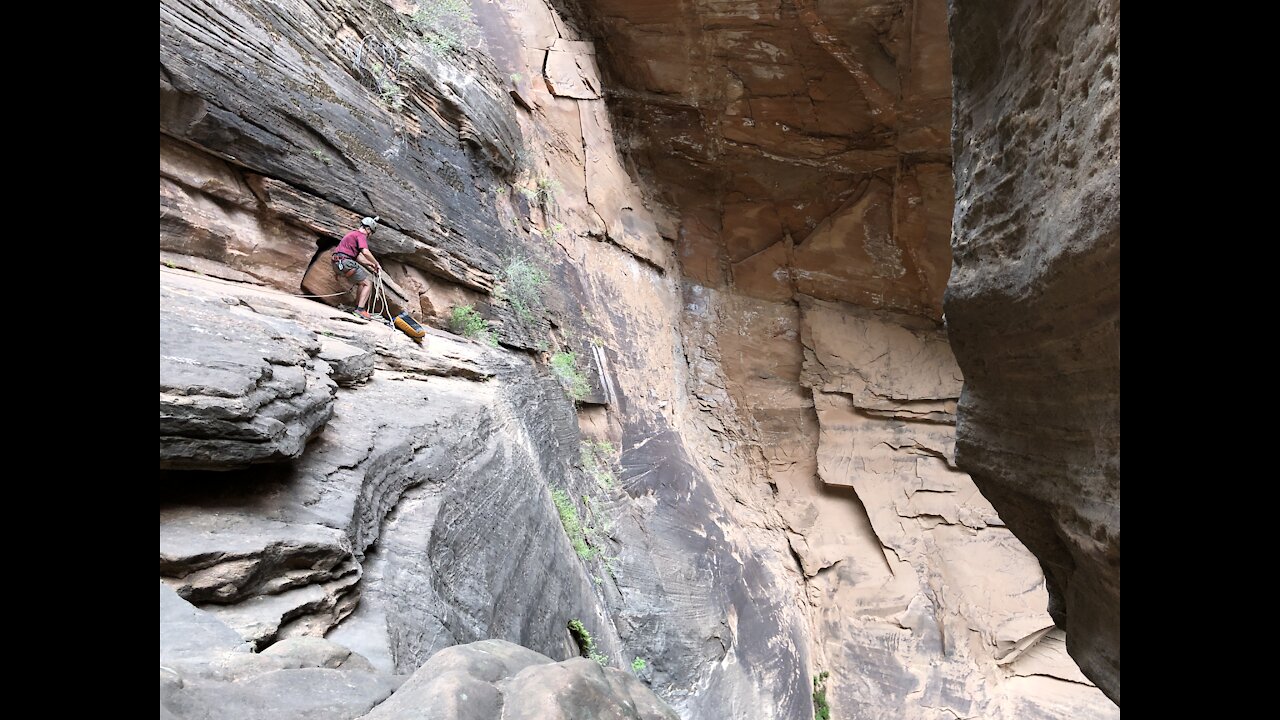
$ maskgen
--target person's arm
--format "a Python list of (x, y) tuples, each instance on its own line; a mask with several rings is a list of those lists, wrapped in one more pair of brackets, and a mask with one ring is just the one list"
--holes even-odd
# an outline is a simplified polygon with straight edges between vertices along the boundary
[(357, 258), (363, 265), (371, 271), (376, 273), (381, 272), (382, 268), (369, 249), (366, 247), (361, 249)]

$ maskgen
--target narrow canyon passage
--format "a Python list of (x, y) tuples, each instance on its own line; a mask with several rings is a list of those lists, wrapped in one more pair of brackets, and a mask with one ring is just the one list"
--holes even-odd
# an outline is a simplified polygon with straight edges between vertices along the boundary
[[(719, 718), (1107, 718), (1119, 717), (1119, 7), (919, 1), (454, 0), (165, 0), (160, 4), (161, 717), (403, 717), (433, 706), (445, 717), (572, 717)], [(382, 268), (373, 322), (349, 313), (356, 295), (330, 265), (335, 246), (367, 216), (377, 220), (367, 244)], [(417, 340), (390, 323), (401, 312), (427, 328)]]

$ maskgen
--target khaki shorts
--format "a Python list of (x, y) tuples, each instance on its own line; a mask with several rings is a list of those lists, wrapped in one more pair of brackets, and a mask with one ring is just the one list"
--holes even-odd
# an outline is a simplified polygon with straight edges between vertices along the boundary
[(371, 275), (364, 267), (354, 260), (342, 258), (333, 260), (334, 270), (336, 274), (349, 280), (354, 283), (359, 283), (371, 279)]

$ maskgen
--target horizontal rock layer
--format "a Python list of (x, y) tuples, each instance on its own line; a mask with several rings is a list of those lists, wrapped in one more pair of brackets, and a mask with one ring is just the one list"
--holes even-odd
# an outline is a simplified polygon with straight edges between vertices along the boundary
[(221, 298), (198, 298), (162, 289), (160, 320), (160, 468), (207, 469), (230, 469), (295, 458), (301, 455), (306, 443), (331, 418), (336, 385), (329, 376), (329, 365), (317, 357), (320, 349), (315, 336), (290, 325), (230, 305)]

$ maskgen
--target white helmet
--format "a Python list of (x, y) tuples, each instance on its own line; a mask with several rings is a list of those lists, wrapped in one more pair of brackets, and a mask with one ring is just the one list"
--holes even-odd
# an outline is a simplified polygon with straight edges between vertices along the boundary
[(375, 216), (373, 217), (366, 217), (361, 220), (360, 224), (365, 227), (371, 228), (375, 228), (380, 219), (380, 216)]

